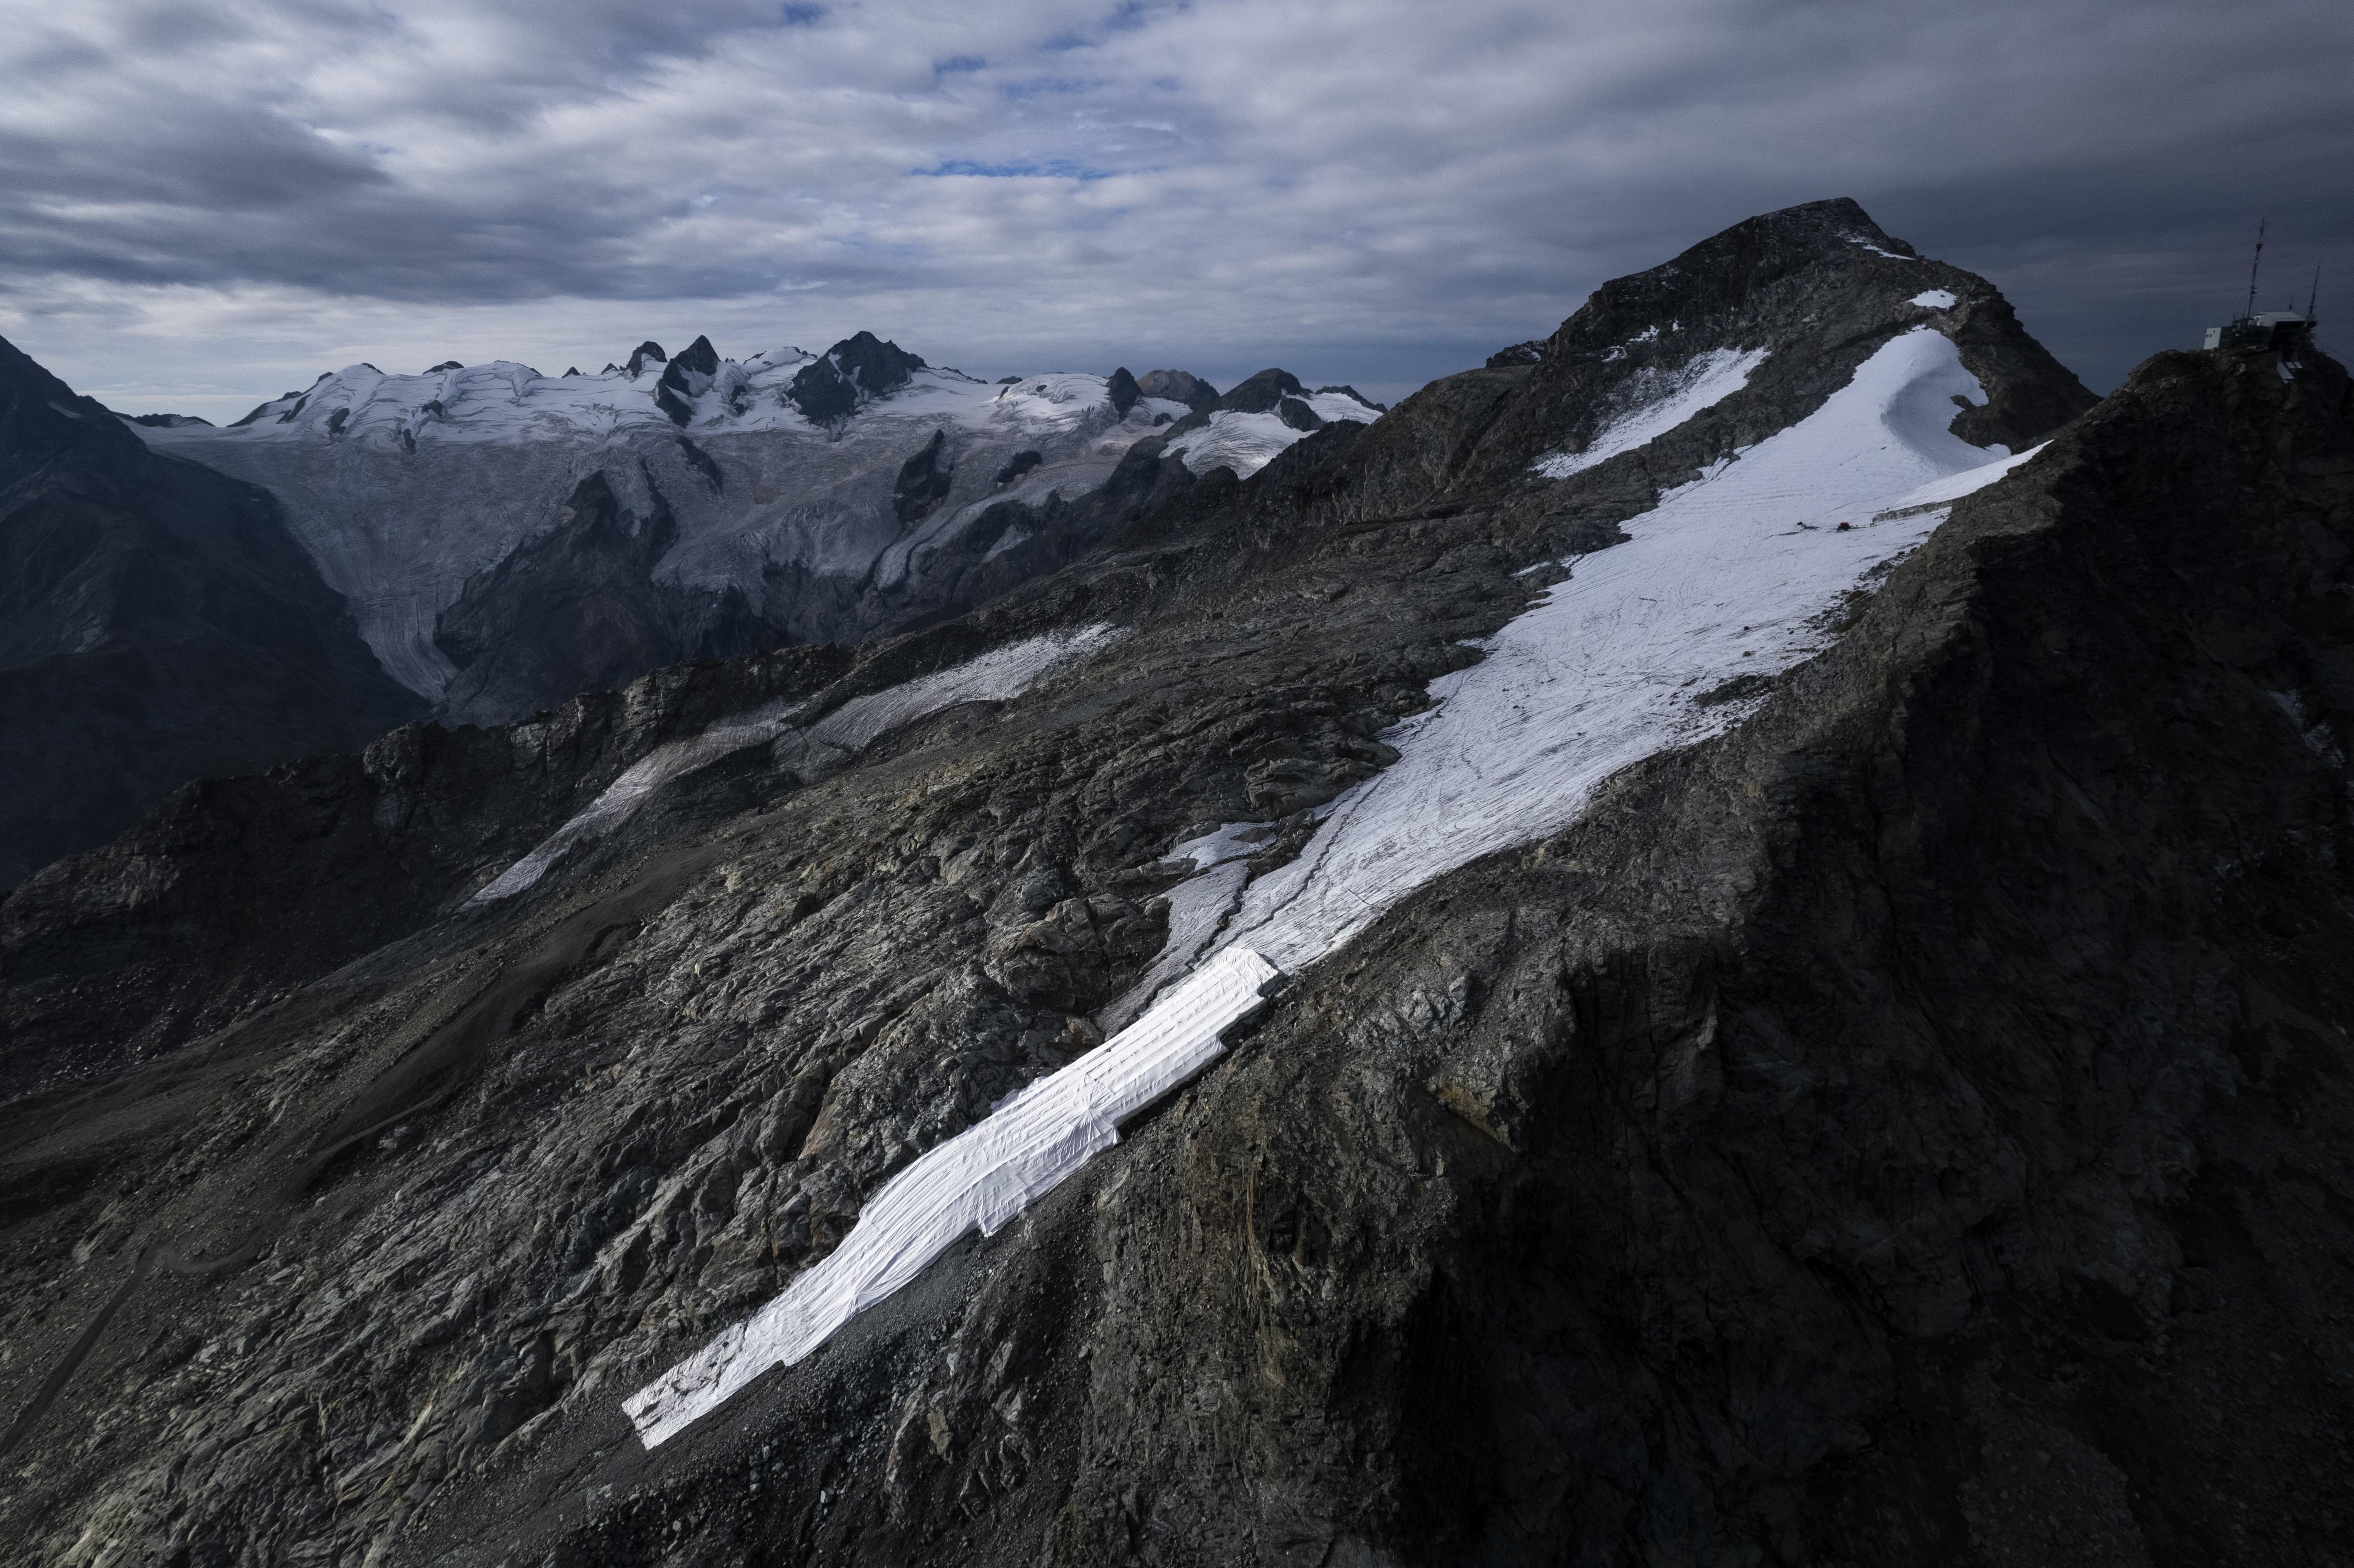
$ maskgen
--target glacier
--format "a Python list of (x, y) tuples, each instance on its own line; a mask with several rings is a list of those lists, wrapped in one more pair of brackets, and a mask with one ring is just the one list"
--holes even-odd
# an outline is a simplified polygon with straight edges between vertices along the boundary
[[(1482, 855), (1543, 838), (1574, 822), (1606, 778), (1647, 757), (1721, 733), (1755, 709), (1766, 683), (1825, 646), (1825, 614), (1928, 536), (1947, 514), (1944, 508), (1877, 523), (1874, 509), (1964, 474), (1997, 477), (2029, 456), (1974, 446), (1949, 432), (1956, 397), (1982, 404), (1987, 394), (1948, 338), (1921, 327), (1891, 338), (1813, 413), (1681, 488), (1625, 525), (1628, 542), (1576, 559), (1568, 576), (1486, 643), (1484, 661), (1432, 683), (1434, 705), (1384, 734), (1399, 760), (1337, 799), (1299, 858), (1253, 881), (1246, 871), (1249, 824), (1231, 823), (1173, 850), (1197, 870), (1172, 896), (1170, 940), (1150, 972), (1106, 1016), (1150, 1004), (1101, 1047), (1026, 1089), (885, 1184), (841, 1246), (766, 1306), (624, 1402), (649, 1447), (665, 1440), (772, 1365), (795, 1361), (973, 1228), (991, 1233), (1116, 1139), (1119, 1120), (1179, 1086), (1218, 1054), (1218, 1033), (1254, 1012), (1267, 989), (1340, 948), (1416, 888)], [(1721, 350), (1699, 372), (1652, 381), (1654, 402), (1621, 416), (1652, 440), (1733, 391), (1758, 359)], [(1193, 973), (1154, 994), (1206, 949)]]

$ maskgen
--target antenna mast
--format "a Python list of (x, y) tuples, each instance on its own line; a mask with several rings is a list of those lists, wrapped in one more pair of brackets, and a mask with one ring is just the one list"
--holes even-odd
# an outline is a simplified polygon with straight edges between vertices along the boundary
[(2260, 218), (2259, 233), (2255, 246), (2254, 258), (2252, 264), (2251, 278), (2246, 315), (2252, 318), (2255, 313), (2258, 273), (2268, 218)]
[(2315, 322), (2315, 308), (2317, 298), (2317, 285), (2322, 268), (2321, 263), (2317, 262), (2315, 270), (2305, 318), (2309, 324)]

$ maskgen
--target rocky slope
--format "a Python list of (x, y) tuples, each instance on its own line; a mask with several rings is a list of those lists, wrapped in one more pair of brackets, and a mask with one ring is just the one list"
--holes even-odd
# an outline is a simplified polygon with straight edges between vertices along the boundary
[[(351, 601), (363, 635), (394, 676), (450, 720), (504, 723), (686, 658), (729, 655), (781, 643), (869, 639), (948, 618), (1073, 558), (1097, 541), (1071, 506), (1102, 488), (1139, 439), (1187, 416), (1208, 387), (1181, 371), (1148, 373), (1154, 395), (1131, 375), (1055, 374), (987, 384), (861, 333), (819, 355), (790, 347), (730, 360), (702, 337), (673, 357), (651, 341), (599, 374), (547, 376), (522, 364), (445, 365), (416, 376), (353, 365), (258, 408), (234, 426), (142, 428), (154, 446), (270, 489), (325, 580)], [(1277, 438), (1225, 442), (1215, 460), (1246, 473), (1310, 427), (1281, 427)], [(1328, 417), (1373, 420), (1379, 411), (1352, 397), (1310, 395)]]
[[(2339, 367), (2264, 354), (2160, 355), (2094, 409), (1978, 279), (1912, 257), (1848, 202), (1755, 219), (1589, 302), (1535, 360), (1450, 377), (1378, 420), (1311, 432), (1246, 481), (1141, 453), (1097, 551), (969, 616), (894, 641), (687, 666), (506, 732), (408, 728), (360, 756), (192, 789), (114, 845), (49, 869), (0, 904), (0, 1012), (11, 1033), (0, 1286), (0, 1528), (42, 1563), (2039, 1563), (2354, 1561), (2345, 1258), (2354, 1255), (2346, 724), (2354, 721), (2354, 406)], [(966, 1240), (833, 1336), (648, 1451), (620, 1401), (831, 1255), (885, 1180), (971, 1133), (1013, 1090), (1090, 1056), (1166, 966), (1226, 942), (1276, 955), (1291, 982), (1211, 1065), (999, 1233)], [(236, 941), (186, 939), (206, 886), (235, 888)]]
[(387, 679), (356, 633), (345, 608), (292, 540), (269, 494), (188, 462), (152, 454), (116, 416), (67, 387), (10, 344), (0, 341), (0, 888), (62, 855), (100, 845), (153, 808), (166, 791), (196, 775), (248, 773), (311, 751), (350, 749), (423, 710), (423, 703)]

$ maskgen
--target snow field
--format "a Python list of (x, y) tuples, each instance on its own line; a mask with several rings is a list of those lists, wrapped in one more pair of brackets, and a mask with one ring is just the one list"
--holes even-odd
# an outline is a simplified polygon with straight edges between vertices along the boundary
[(1611, 419), (1579, 453), (1556, 452), (1539, 459), (1532, 467), (1546, 478), (1562, 479), (1653, 441), (1745, 386), (1749, 377), (1767, 356), (1764, 348), (1744, 352), (1721, 347), (1698, 355), (1673, 372), (1648, 367), (1630, 376), (1624, 390), (1633, 405)]
[[(1206, 427), (1177, 439), (1164, 455), (1179, 457), (1197, 476), (1221, 465), (1231, 468), (1238, 478), (1247, 478), (1307, 433), (1285, 424), (1278, 414), (1220, 410), (1213, 413)], [(1344, 394), (1311, 394), (1302, 399), (1327, 424), (1349, 420), (1368, 425), (1381, 417), (1379, 412)]]
[[(811, 739), (839, 752), (854, 752), (886, 732), (935, 712), (967, 702), (1011, 700), (1066, 663), (1091, 656), (1123, 635), (1107, 622), (1070, 631), (1055, 632), (991, 651), (958, 665), (848, 702), (802, 733)], [(697, 736), (660, 745), (625, 770), (590, 804), (466, 901), (479, 906), (517, 895), (535, 885), (563, 853), (580, 842), (603, 836), (625, 823), (660, 786), (752, 746), (771, 744), (788, 736), (791, 717), (808, 704), (778, 702), (716, 723)]]

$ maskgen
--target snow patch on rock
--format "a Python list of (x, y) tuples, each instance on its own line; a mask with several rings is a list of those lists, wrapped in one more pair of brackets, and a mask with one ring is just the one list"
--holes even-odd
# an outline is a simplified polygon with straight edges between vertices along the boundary
[(1537, 460), (1532, 470), (1547, 478), (1563, 479), (1650, 442), (1744, 387), (1768, 354), (1762, 348), (1744, 352), (1720, 347), (1702, 354), (1676, 368), (1646, 367), (1630, 376), (1619, 393), (1626, 404), (1579, 452), (1553, 452)]
[[(849, 701), (796, 737), (805, 747), (847, 756), (890, 730), (963, 702), (1011, 700), (1058, 668), (1102, 651), (1123, 634), (1104, 622), (1069, 632), (1055, 632), (991, 651), (959, 665)], [(605, 836), (627, 821), (659, 787), (737, 752), (789, 738), (792, 719), (807, 703), (778, 703), (718, 721), (695, 736), (663, 744), (630, 767), (589, 805), (467, 900), (477, 906), (513, 896), (535, 885), (562, 855), (578, 843)]]

